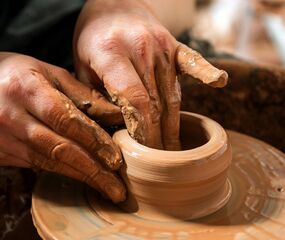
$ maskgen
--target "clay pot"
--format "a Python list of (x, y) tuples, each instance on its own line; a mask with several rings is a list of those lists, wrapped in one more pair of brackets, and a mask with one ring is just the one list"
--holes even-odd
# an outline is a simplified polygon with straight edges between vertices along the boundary
[(120, 206), (126, 211), (134, 212), (138, 215), (150, 219), (167, 219), (171, 218), (188, 219), (198, 218), (213, 213), (225, 205), (229, 199), (231, 194), (231, 186), (227, 178), (227, 172), (232, 158), (231, 149), (227, 136), (223, 128), (216, 122), (204, 116), (187, 112), (181, 112), (181, 129), (180, 133), (182, 145), (182, 151), (166, 151), (149, 148), (140, 144), (131, 138), (126, 130), (121, 130), (115, 133), (113, 137), (115, 142), (121, 149), (125, 162), (125, 166), (121, 173), (127, 185), (129, 192), (128, 200)]

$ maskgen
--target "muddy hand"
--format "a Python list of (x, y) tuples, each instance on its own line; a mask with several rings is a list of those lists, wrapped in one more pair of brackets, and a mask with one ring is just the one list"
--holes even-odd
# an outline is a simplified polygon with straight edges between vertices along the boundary
[[(175, 150), (180, 150), (179, 132), (180, 126), (180, 108), (181, 98), (180, 87), (176, 75), (175, 61), (177, 57), (181, 70), (206, 81), (213, 81), (212, 76), (204, 77), (209, 67), (202, 58), (197, 59), (197, 68), (191, 68), (187, 64), (191, 54), (182, 47), (169, 32), (157, 19), (149, 8), (142, 1), (132, 0), (108, 0), (97, 0), (95, 1), (87, 1), (78, 19), (74, 39), (74, 47), (75, 65), (78, 79), (91, 85), (98, 90), (106, 91), (116, 105), (120, 106), (129, 132), (139, 142), (147, 146), (160, 149)], [(200, 66), (207, 68), (203, 72)], [(175, 52), (179, 49), (178, 56)]]
[(91, 116), (107, 124), (114, 123), (110, 116), (117, 115), (116, 121), (121, 122), (120, 110), (109, 103), (98, 93), (92, 91), (87, 87), (73, 78), (69, 73), (62, 69), (23, 55), (4, 53), (0, 53), (0, 165), (27, 167), (46, 170), (62, 174), (82, 181), (106, 195), (116, 203), (125, 199), (125, 187), (113, 171), (121, 167), (122, 159), (119, 149), (112, 141), (109, 135), (93, 121), (80, 111), (78, 107), (85, 111)]
[(179, 149), (179, 112), (181, 99), (179, 85), (177, 80), (174, 62), (176, 43), (174, 38), (158, 21), (142, 2), (135, 0), (109, 1), (100, 0), (96, 1), (87, 1), (79, 17), (76, 28), (74, 40), (74, 51), (76, 72), (79, 80), (92, 84), (97, 89), (105, 89), (115, 104), (121, 107), (127, 127), (131, 135), (141, 143), (150, 147), (162, 149)]

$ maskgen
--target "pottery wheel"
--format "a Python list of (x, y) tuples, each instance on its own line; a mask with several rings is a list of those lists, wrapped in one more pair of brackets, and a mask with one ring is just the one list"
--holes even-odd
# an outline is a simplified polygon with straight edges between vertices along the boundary
[(40, 178), (33, 195), (32, 210), (34, 222), (41, 236), (45, 239), (57, 239), (61, 240), (70, 239), (90, 240), (121, 239), (135, 240), (144, 239), (171, 239), (184, 240), (189, 239), (202, 240), (233, 239), (237, 240), (278, 239), (285, 239), (285, 155), (276, 149), (260, 141), (248, 136), (234, 132), (228, 131), (233, 150), (233, 160), (229, 173), (229, 177), (233, 190), (232, 195), (227, 205), (217, 212), (206, 217), (190, 221), (182, 221), (176, 220), (165, 222), (153, 221), (141, 218), (133, 214), (125, 213), (117, 207), (103, 199), (83, 184), (64, 177), (48, 173), (43, 174)]

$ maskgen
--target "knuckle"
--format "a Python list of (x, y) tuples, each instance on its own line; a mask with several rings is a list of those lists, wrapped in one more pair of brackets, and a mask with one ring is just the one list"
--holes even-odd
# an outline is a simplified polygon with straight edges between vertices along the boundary
[(99, 49), (105, 52), (116, 52), (120, 49), (120, 45), (119, 42), (120, 42), (118, 38), (119, 34), (118, 35), (115, 31), (111, 31), (102, 39), (98, 40), (97, 44)]
[(129, 99), (130, 103), (135, 107), (139, 109), (141, 109), (143, 107), (148, 107), (150, 103), (150, 98), (147, 92), (139, 90), (132, 90), (134, 91), (129, 91), (131, 92), (128, 99)]
[(160, 100), (155, 98), (151, 98), (150, 111), (150, 112), (152, 119), (152, 123), (155, 124), (160, 124), (160, 122), (162, 114), (162, 108)]
[(143, 43), (147, 43), (151, 41), (152, 37), (152, 36), (148, 29), (144, 28), (140, 29), (140, 30), (135, 32), (134, 35), (134, 39), (136, 43), (143, 42)]
[(154, 107), (154, 112), (156, 112), (160, 117), (161, 115), (163, 110), (162, 107), (161, 102), (158, 100), (154, 100), (154, 105), (153, 103)]
[[(15, 128), (15, 124), (18, 124), (20, 119), (23, 117), (24, 112), (18, 109), (18, 108), (11, 105), (10, 105), (7, 107), (0, 106), (0, 130), (1, 128), (7, 131), (9, 131)], [(1, 133), (1, 129), (0, 131)]]
[(85, 176), (82, 180), (84, 182), (89, 185), (94, 185), (94, 183), (97, 183), (99, 178), (100, 178), (100, 176), (101, 172), (99, 168), (95, 166), (91, 173), (90, 174)]
[(168, 98), (168, 102), (167, 107), (169, 109), (176, 109), (178, 108), (179, 110), (181, 102), (181, 97), (178, 95), (174, 95), (176, 96), (171, 96)]
[(26, 69), (19, 72), (12, 73), (6, 85), (5, 92), (7, 97), (14, 99), (24, 98), (29, 98), (35, 96), (38, 92), (37, 82), (41, 77), (42, 79), (42, 74), (37, 71), (38, 70), (32, 69)]
[(80, 115), (77, 115), (81, 112), (76, 108), (71, 100), (62, 98), (58, 101), (50, 102), (45, 107), (43, 113), (43, 117), (47, 122), (47, 124), (57, 132), (61, 134), (69, 134), (69, 131), (73, 131), (77, 129), (78, 125), (78, 119)]
[(29, 98), (36, 96), (39, 92), (38, 81), (43, 78), (43, 75), (41, 73), (34, 69), (28, 69), (24, 76), (23, 80), (24, 80), (22, 85), (23, 95), (24, 97)]
[(161, 119), (161, 113), (160, 113), (156, 111), (153, 112), (151, 116), (152, 116), (152, 122), (155, 126), (156, 125), (158, 124), (159, 126)]
[(13, 75), (9, 78), (8, 82), (4, 83), (4, 88), (6, 97), (13, 98), (18, 98), (22, 91), (22, 85), (20, 79), (17, 75)]
[(134, 49), (136, 56), (141, 57), (139, 58), (144, 58), (146, 55), (151, 43), (151, 35), (147, 31), (143, 31), (141, 32), (136, 34), (136, 36), (134, 38)]
[[(54, 70), (57, 71), (55, 72), (59, 74), (57, 75), (64, 76), (62, 77), (70, 75), (70, 72), (65, 69), (60, 67), (54, 66)], [(53, 78), (55, 78), (54, 75)]]
[(63, 113), (63, 114), (57, 111), (58, 112), (53, 114), (54, 116), (52, 120), (52, 125), (53, 125), (55, 130), (62, 134), (64, 134), (68, 133), (73, 134), (77, 129), (77, 118), (75, 114)]
[(32, 144), (37, 141), (40, 141), (45, 137), (39, 129), (38, 129), (36, 125), (32, 124), (30, 124), (28, 128), (27, 126), (25, 137), (24, 140), (29, 143)]
[(172, 40), (171, 36), (167, 30), (159, 29), (158, 28), (155, 32), (155, 33), (154, 37), (155, 36), (157, 43), (158, 41), (159, 46), (163, 48), (164, 49), (171, 49), (171, 40)]
[(73, 151), (72, 150), (72, 146), (70, 143), (64, 142), (60, 142), (58, 143), (50, 149), (50, 159), (56, 162), (62, 162), (67, 160), (71, 158), (72, 156)]

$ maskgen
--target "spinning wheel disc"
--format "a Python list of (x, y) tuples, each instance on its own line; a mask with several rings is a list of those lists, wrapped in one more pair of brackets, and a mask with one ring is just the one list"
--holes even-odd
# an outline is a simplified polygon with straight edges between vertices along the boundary
[(70, 239), (90, 240), (95, 239), (129, 239), (133, 240), (142, 239), (175, 239), (180, 240), (193, 239), (197, 240), (236, 239), (242, 240), (271, 239), (285, 239), (285, 157), (283, 153), (265, 143), (245, 135), (234, 132), (227, 131), (233, 150), (233, 160), (229, 172), (229, 177), (232, 187), (232, 195), (227, 205), (215, 213), (197, 220), (185, 221), (176, 220), (165, 222), (154, 221), (142, 218), (134, 214), (126, 213), (102, 198), (92, 190), (77, 181), (49, 173), (43, 174), (40, 178), (33, 195), (32, 206), (32, 213), (34, 222), (41, 236), (45, 239), (57, 239), (61, 240)]

